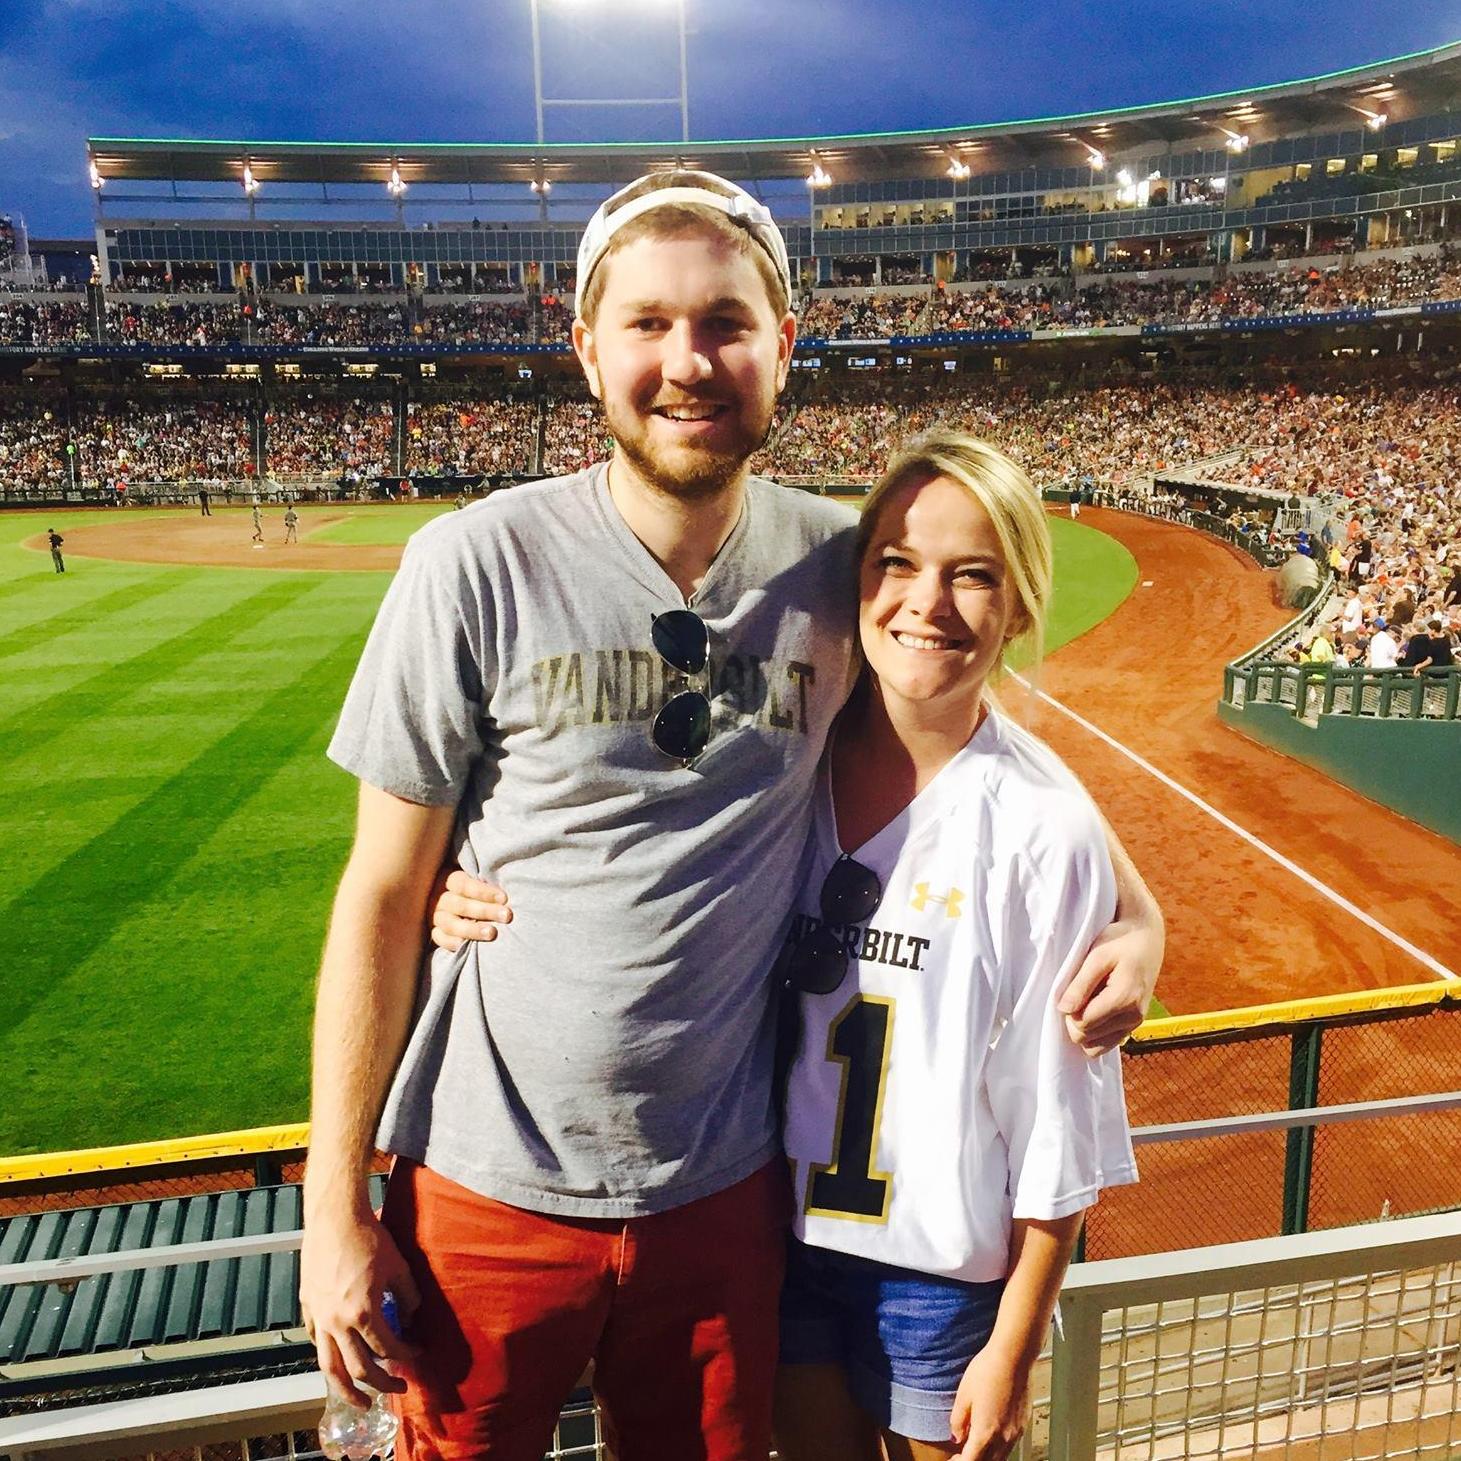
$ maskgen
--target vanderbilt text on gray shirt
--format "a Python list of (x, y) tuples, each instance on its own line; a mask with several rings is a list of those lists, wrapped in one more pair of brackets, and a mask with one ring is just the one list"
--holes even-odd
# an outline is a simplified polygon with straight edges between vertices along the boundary
[(364, 782), (421, 804), (459, 804), (459, 864), (505, 887), (515, 915), (494, 941), (428, 960), (414, 1026), (383, 1113), (378, 1143), (481, 1193), (529, 1209), (607, 1218), (663, 1210), (725, 1188), (755, 1170), (778, 1150), (770, 1102), (772, 1016), (765, 977), (793, 896), (816, 767), (830, 721), (848, 692), (854, 627), (853, 515), (834, 504), (753, 478), (741, 518), (690, 605), (709, 626), (713, 733), (705, 754), (687, 771), (653, 747), (649, 727), (664, 700), (705, 677), (684, 678), (653, 651), (651, 616), (685, 604), (676, 586), (622, 521), (601, 468), (513, 490), (433, 522), (412, 538), (359, 664), (329, 755)]

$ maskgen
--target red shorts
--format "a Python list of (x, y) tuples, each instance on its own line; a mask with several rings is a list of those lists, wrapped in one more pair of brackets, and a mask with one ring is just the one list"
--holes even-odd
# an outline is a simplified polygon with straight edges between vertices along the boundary
[(764, 1461), (770, 1448), (772, 1396), (777, 1354), (778, 1302), (790, 1208), (785, 1166), (779, 1159), (725, 1191), (659, 1214), (625, 1220), (557, 1217), (522, 1210), (476, 1194), (411, 1161), (395, 1163), (382, 1216), (421, 1287), (421, 1303), (406, 1332), (422, 1352), (407, 1370), (397, 1454), (404, 1461), (488, 1456), (494, 1461), (543, 1461), (561, 1407), (593, 1360), (595, 1390), (617, 1461)]

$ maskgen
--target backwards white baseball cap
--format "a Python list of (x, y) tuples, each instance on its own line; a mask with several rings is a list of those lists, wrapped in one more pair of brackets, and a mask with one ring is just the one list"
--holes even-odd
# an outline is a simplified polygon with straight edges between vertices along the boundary
[(605, 201), (590, 219), (581, 238), (577, 258), (576, 296), (582, 298), (593, 272), (605, 255), (614, 234), (632, 219), (663, 206), (694, 203), (713, 208), (743, 226), (770, 259), (789, 301), (792, 296), (790, 263), (784, 239), (768, 208), (735, 183), (705, 171), (678, 171), (669, 175), (676, 180), (662, 187), (643, 190), (646, 179), (640, 178)]

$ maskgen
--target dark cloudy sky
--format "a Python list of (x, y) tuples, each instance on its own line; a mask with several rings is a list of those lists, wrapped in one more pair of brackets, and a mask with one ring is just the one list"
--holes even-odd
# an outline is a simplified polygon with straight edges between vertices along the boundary
[[(92, 227), (83, 148), (87, 135), (310, 140), (531, 140), (534, 130), (528, 0), (0, 0), (0, 210), (24, 214), (33, 235), (86, 235)], [(1058, 0), (688, 0), (691, 134), (698, 138), (806, 135), (966, 124), (1138, 104), (1286, 80), (1376, 61), (1461, 39), (1461, 0), (1400, 4), (1385, 0), (1112, 0), (1081, 4)], [(546, 91), (558, 95), (663, 95), (675, 89), (674, 51), (656, 44), (662, 30), (645, 21), (667, 0), (542, 0)], [(665, 109), (551, 113), (548, 140), (670, 137), (678, 117)]]

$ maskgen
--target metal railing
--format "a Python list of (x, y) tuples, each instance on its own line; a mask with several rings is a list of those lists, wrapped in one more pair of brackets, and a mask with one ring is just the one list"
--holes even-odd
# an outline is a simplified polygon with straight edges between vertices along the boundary
[(1321, 715), (1361, 716), (1397, 720), (1456, 721), (1461, 714), (1461, 667), (1436, 668), (1418, 672), (1407, 669), (1376, 670), (1315, 663), (1295, 664), (1248, 657), (1225, 668), (1223, 701), (1239, 710), (1250, 704), (1282, 705), (1304, 722), (1315, 725)]
[[(1461, 1214), (1448, 1213), (1304, 1235), (1081, 1265), (1065, 1277), (1052, 1341), (1035, 1369), (1032, 1423), (1019, 1449), (1024, 1461), (1139, 1461), (1234, 1456), (1324, 1457), (1326, 1461), (1441, 1461), (1461, 1446)], [(81, 1447), (98, 1458), (175, 1450), (205, 1427), (216, 1443), (234, 1424), (235, 1448), (209, 1447), (212, 1457), (254, 1458), (307, 1454), (296, 1443), (324, 1392), (317, 1376), (291, 1375), (141, 1401), (122, 1401), (0, 1422), (0, 1456), (19, 1458)], [(198, 1246), (256, 1254), (260, 1243), (298, 1242), (294, 1234), (50, 1263), (74, 1278), (116, 1268), (198, 1261)], [(581, 1396), (561, 1419), (550, 1457), (603, 1457), (601, 1426), (591, 1401)], [(248, 1438), (271, 1435), (273, 1450)]]
[(1402, 1457), (1448, 1459), (1461, 1444), (1461, 1215), (1444, 1214), (1308, 1235), (1091, 1264), (1072, 1269), (1063, 1288), (1048, 1373), (1048, 1399), (1040, 1399), (1023, 1454), (1055, 1461), (1122, 1461), (1235, 1456), (1319, 1457), (1329, 1461), (1398, 1461)]

